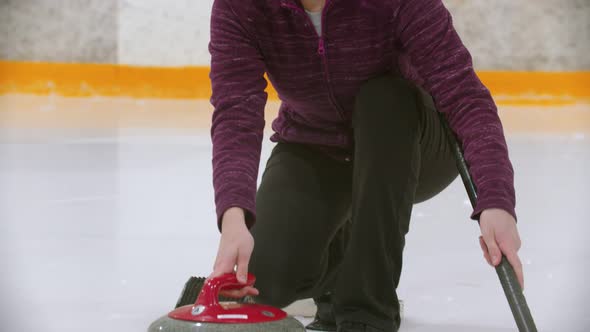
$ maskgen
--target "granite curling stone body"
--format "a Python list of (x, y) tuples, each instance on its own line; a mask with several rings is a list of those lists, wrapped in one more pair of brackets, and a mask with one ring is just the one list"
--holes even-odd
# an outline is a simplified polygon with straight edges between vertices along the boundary
[[(265, 305), (245, 303), (219, 303), (218, 299), (220, 290), (240, 289), (244, 286), (237, 281), (235, 274), (228, 274), (208, 280), (203, 287), (195, 304), (182, 306), (174, 310), (152, 323), (147, 332), (250, 332), (274, 331), (279, 332), (305, 332), (303, 325), (280, 309)], [(247, 285), (253, 285), (255, 280), (254, 275), (248, 275)]]

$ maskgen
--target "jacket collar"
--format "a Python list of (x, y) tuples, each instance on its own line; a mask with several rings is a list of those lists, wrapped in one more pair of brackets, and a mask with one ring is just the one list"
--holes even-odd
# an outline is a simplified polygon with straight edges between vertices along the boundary
[[(303, 10), (304, 10), (303, 5), (302, 5), (300, 0), (280, 0), (280, 3), (281, 7), (286, 8), (293, 8), (297, 7)], [(326, 11), (333, 3), (337, 1), (338, 0), (325, 0), (324, 11)]]

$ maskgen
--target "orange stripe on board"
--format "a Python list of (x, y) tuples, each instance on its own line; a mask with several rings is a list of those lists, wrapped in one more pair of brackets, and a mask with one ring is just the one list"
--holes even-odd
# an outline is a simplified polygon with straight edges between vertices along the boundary
[(90, 96), (94, 95), (109, 96), (127, 96), (141, 98), (207, 98), (210, 94), (210, 85), (205, 83), (204, 79), (208, 77), (209, 69), (204, 67), (187, 67), (171, 68), (126, 66), (103, 64), (77, 64), (43, 63), (0, 62), (0, 93), (58, 94), (64, 96)]
[(557, 106), (590, 101), (590, 71), (572, 72), (526, 72), (504, 71), (479, 71), (478, 75), (482, 81), (490, 90), (495, 99), (499, 104), (522, 105), (529, 105), (531, 104), (549, 106)]
[[(124, 96), (140, 98), (185, 99), (209, 99), (211, 92), (208, 67), (147, 67), (101, 64), (73, 64), (0, 61), (0, 94), (18, 93), (43, 95), (52, 94), (79, 97), (100, 95), (101, 96)], [(483, 71), (477, 73), (490, 90), (499, 104), (518, 105), (564, 105), (590, 101), (590, 72), (527, 72)], [(268, 92), (270, 100), (277, 100), (278, 96), (269, 84)]]
[[(0, 94), (18, 93), (43, 95), (52, 94), (73, 97), (79, 97), (99, 95), (104, 96), (125, 96), (137, 98), (187, 99), (210, 99), (211, 89), (208, 67), (148, 67), (106, 64), (76, 64), (54, 63), (20, 62), (0, 61)], [(269, 98), (278, 99), (276, 93), (269, 85)]]

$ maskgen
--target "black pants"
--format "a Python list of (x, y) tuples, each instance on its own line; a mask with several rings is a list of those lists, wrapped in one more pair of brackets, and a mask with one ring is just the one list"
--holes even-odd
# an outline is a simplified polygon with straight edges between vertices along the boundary
[(331, 291), (337, 322), (348, 321), (361, 322), (385, 331), (397, 331), (399, 324), (399, 310), (396, 292), (401, 272), (403, 250), (413, 204), (429, 199), (440, 192), (452, 182), (458, 174), (452, 152), (430, 97), (404, 79), (388, 76), (367, 81), (357, 97), (353, 122), (355, 144), (353, 161), (347, 163), (338, 161), (305, 145), (278, 143), (268, 161), (257, 196), (257, 224), (252, 228), (255, 244), (249, 270), (257, 276), (257, 286), (261, 293), (258, 301), (281, 307), (301, 298), (317, 297)]

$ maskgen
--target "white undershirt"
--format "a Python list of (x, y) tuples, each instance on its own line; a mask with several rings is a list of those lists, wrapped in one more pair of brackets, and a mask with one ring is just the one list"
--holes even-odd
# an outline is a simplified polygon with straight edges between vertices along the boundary
[(322, 34), (322, 22), (321, 17), (322, 19), (322, 13), (321, 11), (315, 12), (311, 12), (307, 10), (306, 11), (314, 26), (319, 36), (323, 35)]

